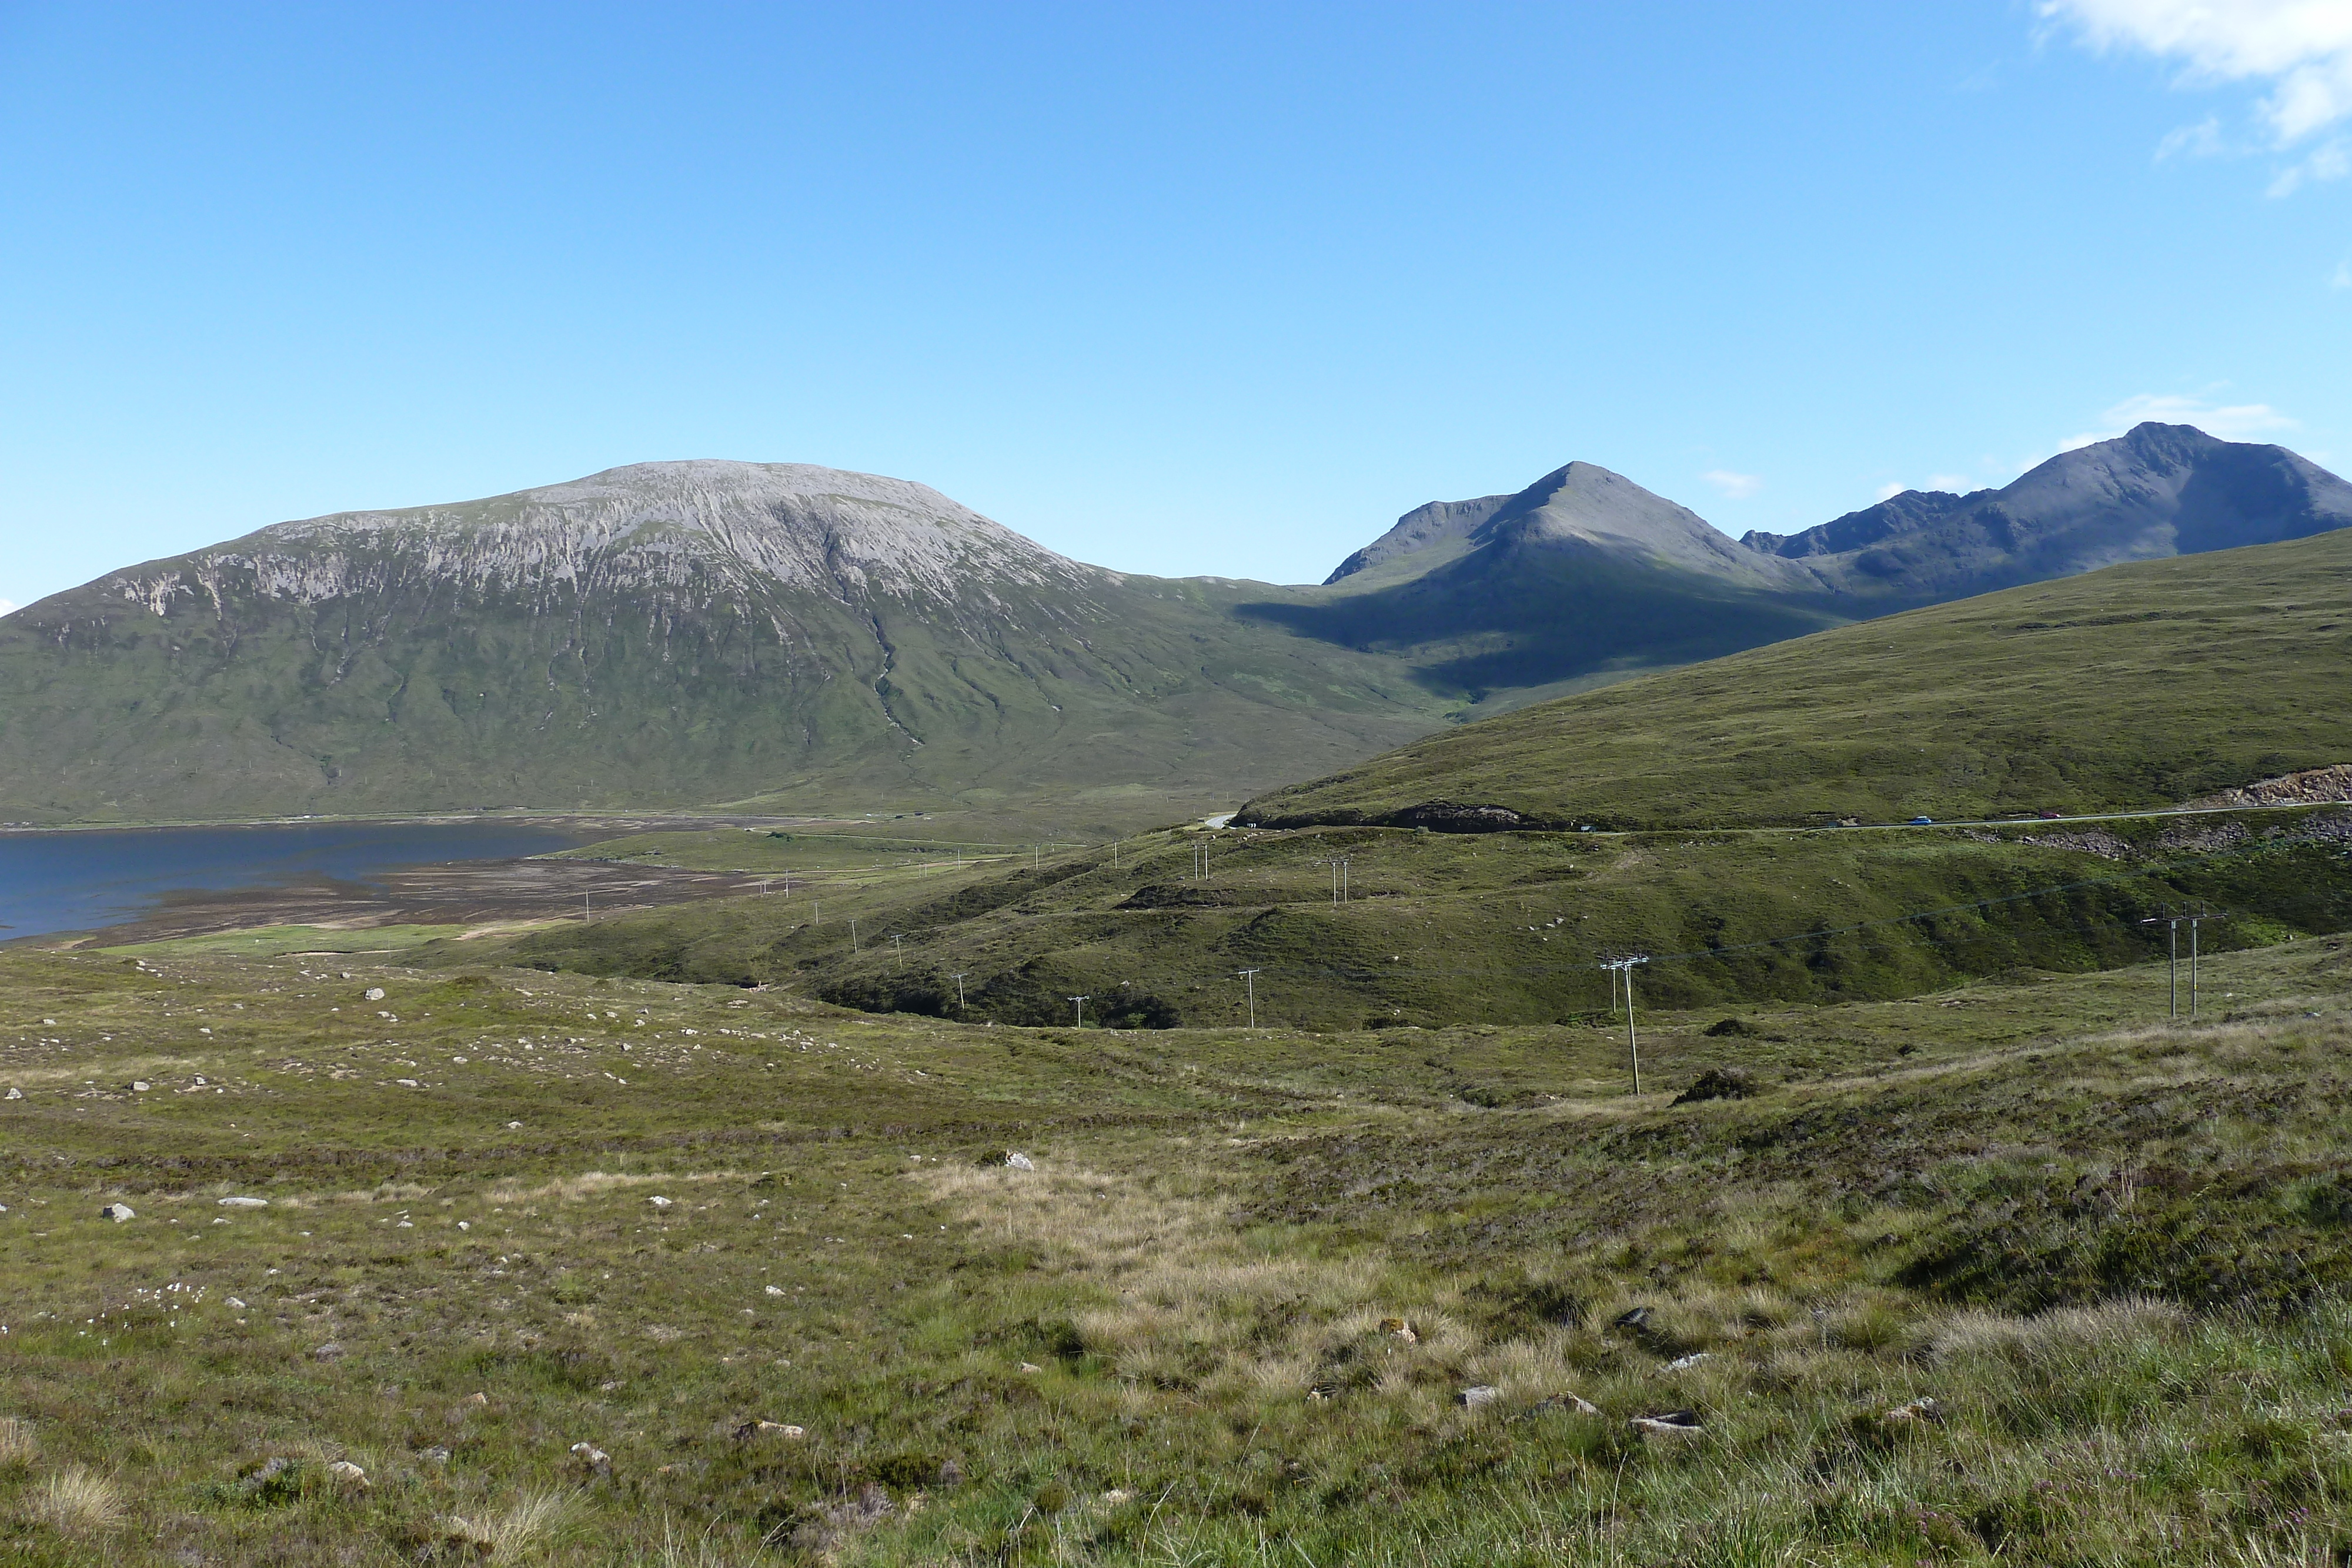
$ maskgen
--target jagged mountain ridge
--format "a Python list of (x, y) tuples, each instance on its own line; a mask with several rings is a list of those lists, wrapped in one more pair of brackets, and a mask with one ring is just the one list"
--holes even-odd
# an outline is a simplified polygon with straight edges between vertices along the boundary
[(1305, 643), (1230, 612), (1243, 585), (1131, 577), (1069, 560), (919, 484), (799, 465), (696, 462), (642, 465), (468, 504), (308, 518), (101, 578), (0, 622), (0, 796), (15, 820), (528, 805), (604, 807), (762, 798), (773, 803), (952, 803), (1055, 790), (1144, 789), (1223, 798), (1234, 774), (1281, 778), (1320, 758), (1336, 763), (1427, 730), (1442, 706), (1390, 663)]
[(1824, 586), (1842, 592), (1928, 601), (2065, 576), (2124, 561), (2276, 542), (2352, 525), (2352, 485), (2282, 446), (2222, 441), (2191, 426), (2147, 422), (2118, 438), (2060, 454), (2005, 486), (1969, 493), (1909, 491), (1790, 537), (1751, 531), (1739, 543), (1763, 555), (1799, 562), (1818, 574)]
[(2280, 446), (2223, 442), (2192, 427), (2146, 423), (2121, 437), (2059, 455), (2005, 487), (1964, 496), (1911, 491), (1791, 537), (1755, 532), (1736, 542), (1689, 510), (1594, 464), (1570, 463), (1514, 496), (1423, 505), (1341, 565), (1324, 601), (1262, 607), (1264, 616), (1342, 645), (1398, 653), (1440, 685), (1523, 691), (1550, 684), (1564, 688), (1724, 653), (1846, 622), (2127, 561), (2284, 540), (2352, 525), (2352, 486)]

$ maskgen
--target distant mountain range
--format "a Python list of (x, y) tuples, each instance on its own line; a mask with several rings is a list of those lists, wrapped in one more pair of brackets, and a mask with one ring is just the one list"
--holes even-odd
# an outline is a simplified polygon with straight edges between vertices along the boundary
[(1685, 508), (1593, 464), (1571, 463), (1517, 494), (1419, 507), (1315, 588), (1120, 574), (1066, 559), (916, 483), (798, 465), (653, 463), (473, 503), (285, 522), (225, 544), (114, 572), (0, 620), (0, 821), (156, 819), (510, 806), (593, 809), (731, 803), (784, 810), (1057, 803), (1074, 827), (1151, 820), (1341, 767), (1461, 718), (1911, 607), (2128, 560), (2285, 539), (2352, 525), (2352, 486), (2282, 448), (2221, 442), (2186, 426), (2150, 425), (2050, 461), (2007, 487), (1963, 497), (1914, 491), (1795, 536), (1729, 538)]
[(1913, 490), (1790, 537), (1751, 532), (1736, 543), (1688, 510), (1591, 464), (1570, 463), (1515, 495), (1423, 505), (1342, 563), (1327, 582), (1331, 599), (1254, 607), (1255, 613), (1336, 644), (1402, 656), (1433, 684), (1473, 691), (1573, 685), (1724, 653), (1849, 622), (2133, 560), (2277, 542), (2352, 525), (2352, 485), (2279, 446), (2224, 442), (2189, 426), (2153, 423), (2048, 460), (2007, 486), (1961, 496)]

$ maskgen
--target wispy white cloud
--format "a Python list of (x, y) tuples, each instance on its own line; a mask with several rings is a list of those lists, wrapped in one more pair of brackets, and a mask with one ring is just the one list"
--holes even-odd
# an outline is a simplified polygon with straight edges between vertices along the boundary
[(1970, 479), (1967, 475), (1952, 474), (1937, 474), (1929, 476), (1926, 486), (1927, 489), (1955, 492), (1966, 492), (1972, 487)]
[(20, 607), (16, 603), (5, 599), (0, 599), (0, 618), (12, 613)]
[(2274, 178), (2266, 193), (2273, 197), (2283, 197), (2292, 193), (2306, 183), (2321, 183), (2342, 179), (2352, 172), (2352, 141), (2338, 136), (2319, 146)]
[(1876, 500), (1883, 502), (1903, 493), (1907, 487), (1898, 483), (1889, 483), (1881, 486), (1875, 493)]
[[(2268, 89), (2253, 109), (2263, 141), (2280, 152), (2293, 150), (2352, 117), (2352, 0), (2038, 0), (2039, 14), (2049, 23), (2068, 26), (2096, 49), (2135, 49), (2179, 64), (2181, 86), (2257, 83)], [(2340, 137), (2299, 158), (2272, 181), (2270, 194), (2284, 197), (2307, 183), (2342, 178), (2352, 170), (2352, 152)], [(2217, 117), (2168, 133), (2156, 150), (2158, 160), (2181, 153), (2211, 155), (2233, 150)]]
[(2179, 155), (2200, 157), (2217, 156), (2229, 150), (2218, 116), (2210, 116), (2196, 124), (2176, 129), (2160, 140), (2154, 157), (2159, 162)]
[(2058, 450), (2067, 451), (2099, 441), (2114, 439), (2144, 421), (2190, 424), (2224, 440), (2247, 440), (2299, 427), (2297, 421), (2263, 403), (2216, 404), (2194, 396), (2142, 393), (2125, 400), (2101, 414), (2101, 428), (2072, 436), (2059, 444)]
[(1763, 488), (1764, 482), (1759, 476), (1719, 469), (1706, 471), (1700, 477), (1718, 489), (1727, 498), (1737, 500), (1752, 497)]
[(2331, 287), (2338, 289), (2352, 289), (2352, 257), (2340, 262), (2330, 279)]

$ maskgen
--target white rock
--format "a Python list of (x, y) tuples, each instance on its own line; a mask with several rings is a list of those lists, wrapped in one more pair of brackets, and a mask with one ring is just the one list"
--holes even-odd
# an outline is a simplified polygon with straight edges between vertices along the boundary
[(1013, 1169), (1028, 1172), (1034, 1172), (1035, 1166), (1032, 1159), (1024, 1153), (1014, 1150), (1007, 1155), (1004, 1161), (1006, 1166)]
[(647, 1199), (648, 1204), (659, 1209), (666, 1209), (673, 1205), (673, 1200), (666, 1197), (660, 1196), (654, 1196)]
[(457, 1228), (462, 1232), (470, 1230), (470, 1223), (463, 1220), (457, 1222)]
[(386, 993), (383, 988), (379, 987), (368, 988), (363, 994), (363, 999), (370, 1001), (379, 1001), (385, 998)]
[(1662, 1370), (1667, 1372), (1675, 1372), (1693, 1368), (1710, 1358), (1710, 1353), (1702, 1352), (1687, 1354), (1665, 1364)]
[(116, 1203), (104, 1206), (100, 1210), (100, 1216), (120, 1223), (126, 1222), (135, 1218), (135, 1211), (126, 1204)]
[(363, 1469), (348, 1460), (337, 1460), (328, 1467), (329, 1474), (342, 1484), (362, 1487), (369, 1485), (367, 1475)]
[(247, 1303), (240, 1299), (234, 1296), (226, 1298), (226, 1304), (235, 1310), (242, 1311), (247, 1309)]
[(241, 1208), (256, 1208), (268, 1207), (269, 1200), (258, 1197), (244, 1196), (226, 1196), (216, 1200), (219, 1207)]
[(21, 1089), (16, 1087), (12, 1087), (7, 1090), (5, 1098), (9, 1101), (18, 1101), (24, 1098)]
[(397, 1085), (413, 1089), (420, 1087), (418, 1081), (407, 1078), (401, 1078), (394, 1081)]
[(148, 1092), (152, 1087), (150, 1083), (144, 1081), (134, 1081), (131, 1085), (132, 1092)]
[(1494, 1403), (1500, 1397), (1500, 1389), (1492, 1385), (1474, 1385), (1464, 1389), (1457, 1395), (1457, 1402), (1467, 1408), (1476, 1409)]
[(507, 1125), (507, 1130), (521, 1130), (524, 1124), (519, 1121), (510, 1121)]
[(765, 1294), (772, 1296), (782, 1296), (787, 1293), (779, 1286), (769, 1284), (764, 1289)]

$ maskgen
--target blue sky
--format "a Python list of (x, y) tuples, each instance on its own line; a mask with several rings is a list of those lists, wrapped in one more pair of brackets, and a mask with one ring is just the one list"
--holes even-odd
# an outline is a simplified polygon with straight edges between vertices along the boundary
[(1901, 486), (2000, 484), (2062, 446), (2153, 413), (2352, 465), (2352, 0), (1947, 0), (1932, 5), (700, 5), (101, 6), (0, 2), (0, 600), (18, 601), (289, 517), (488, 495), (648, 458), (709, 456), (814, 462), (921, 479), (1068, 554), (1126, 570), (1310, 580), (1418, 502), (1516, 489), (1571, 457), (1604, 464), (1738, 531), (1810, 526)]

